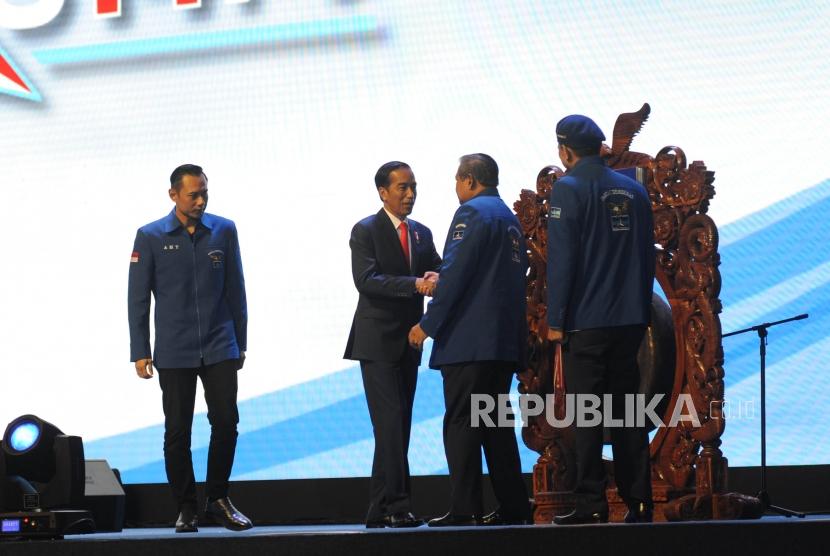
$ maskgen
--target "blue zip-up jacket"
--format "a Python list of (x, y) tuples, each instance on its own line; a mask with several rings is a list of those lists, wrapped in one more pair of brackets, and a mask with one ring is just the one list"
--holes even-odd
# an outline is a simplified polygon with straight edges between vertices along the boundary
[(526, 247), (518, 220), (499, 196), (496, 188), (487, 188), (479, 194), (461, 205), (455, 213), (445, 243), (437, 288), (420, 323), (425, 333), (434, 339), (430, 361), (430, 368), (438, 369), (445, 365), (481, 361), (496, 361), (515, 362), (519, 369), (523, 364), (527, 339), (526, 308), (526, 274), (528, 266)]
[(655, 265), (653, 218), (650, 200), (644, 187), (634, 180), (608, 168), (600, 155), (581, 158), (566, 175), (554, 183), (550, 198), (547, 245), (547, 318), (549, 327), (569, 331), (618, 326), (649, 323)]
[(247, 316), (246, 294), (236, 227), (232, 221), (215, 215), (204, 214), (192, 237), (177, 218), (174, 210), (165, 217), (142, 227), (137, 232), (130, 264), (128, 294), (128, 314), (132, 361), (150, 357), (149, 319), (151, 291), (155, 299), (155, 339), (153, 361), (157, 368), (193, 368), (239, 357), (246, 350)]

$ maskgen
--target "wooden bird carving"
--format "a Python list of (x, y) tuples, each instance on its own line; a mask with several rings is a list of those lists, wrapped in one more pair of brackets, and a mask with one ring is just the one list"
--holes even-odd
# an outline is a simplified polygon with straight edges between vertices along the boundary
[(620, 114), (616, 120), (613, 132), (612, 142), (610, 150), (604, 145), (601, 153), (607, 159), (607, 163), (612, 167), (620, 165), (623, 161), (631, 156), (626, 156), (635, 136), (639, 133), (650, 114), (650, 104), (644, 103), (642, 107), (636, 112)]

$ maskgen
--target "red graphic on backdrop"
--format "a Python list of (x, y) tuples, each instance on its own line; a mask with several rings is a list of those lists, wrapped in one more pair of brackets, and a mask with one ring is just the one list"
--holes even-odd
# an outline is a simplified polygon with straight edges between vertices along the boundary
[(30, 93), (30, 90), (18, 73), (14, 70), (4, 56), (0, 52), (0, 76), (12, 82), (21, 88)]
[(99, 17), (117, 17), (121, 15), (121, 4), (120, 0), (97, 0), (96, 13)]
[[(96, 16), (100, 18), (119, 17), (122, 15), (122, 0), (96, 0), (95, 7)], [(173, 0), (173, 7), (181, 9), (198, 8), (202, 8), (202, 0)], [(246, 3), (250, 0), (226, 0), (226, 3), (237, 4)]]
[(28, 78), (19, 68), (7, 52), (0, 45), (0, 94), (5, 94), (37, 102), (42, 102), (42, 97), (37, 89)]

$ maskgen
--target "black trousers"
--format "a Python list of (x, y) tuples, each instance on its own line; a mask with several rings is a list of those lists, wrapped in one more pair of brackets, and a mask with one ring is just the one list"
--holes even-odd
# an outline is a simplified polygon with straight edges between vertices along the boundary
[[(637, 394), (639, 387), (639, 371), (637, 361), (637, 353), (646, 328), (638, 325), (591, 329), (569, 333), (563, 348), (563, 362), (567, 393), (572, 394), (592, 394), (601, 397), (610, 392), (614, 418), (624, 418), (624, 394)], [(611, 435), (615, 478), (620, 495), (627, 504), (652, 503), (648, 438), (645, 427), (611, 427)], [(576, 427), (575, 440), (577, 470), (576, 509), (582, 513), (604, 512), (608, 509), (606, 495), (606, 476), (602, 460), (603, 428), (601, 424), (590, 427)]]
[(164, 454), (167, 477), (180, 510), (184, 506), (196, 507), (197, 500), (191, 450), (191, 434), (197, 383), (197, 378), (201, 379), (208, 410), (208, 420), (211, 426), (211, 434), (208, 455), (206, 485), (206, 496), (211, 500), (227, 496), (237, 439), (237, 426), (239, 419), (236, 400), (237, 394), (237, 372), (240, 367), (239, 360), (228, 360), (197, 368), (171, 369), (157, 369), (162, 393), (163, 407), (165, 418)]
[[(521, 467), (514, 427), (489, 427), (480, 422), (478, 427), (472, 427), (472, 394), (486, 394), (497, 400), (499, 394), (508, 395), (516, 364), (497, 361), (479, 361), (445, 366), (441, 368), (446, 408), (443, 425), (443, 436), (452, 489), (450, 513), (461, 515), (482, 515), (482, 464), (481, 453), (483, 448), (494, 492), (502, 514), (508, 518), (530, 519), (531, 515), (527, 492), (521, 473)], [(491, 416), (494, 423), (498, 425), (497, 415), (493, 412)]]
[(408, 346), (401, 360), (394, 362), (360, 361), (362, 378), (373, 430), (375, 445), (370, 486), (370, 500), (366, 521), (376, 521), (386, 515), (411, 511), (410, 478), (408, 455), (412, 417), (412, 410), (415, 393), (420, 355)]

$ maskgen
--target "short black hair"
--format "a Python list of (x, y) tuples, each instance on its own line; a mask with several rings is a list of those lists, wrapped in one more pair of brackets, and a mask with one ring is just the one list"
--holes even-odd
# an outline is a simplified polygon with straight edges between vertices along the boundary
[(470, 176), (480, 184), (486, 187), (497, 187), (499, 182), (498, 176), (499, 172), (498, 166), (495, 160), (489, 155), (482, 153), (461, 156), (459, 160), (458, 177), (466, 177)]
[(571, 146), (566, 143), (560, 142), (559, 144), (563, 145), (572, 150), (576, 156), (580, 158), (588, 156), (592, 156), (600, 154), (602, 143), (601, 141), (597, 143), (592, 145), (576, 147)]
[(387, 187), (390, 185), (390, 179), (389, 177), (392, 172), (401, 168), (412, 169), (407, 163), (399, 161), (391, 161), (382, 165), (377, 171), (374, 177), (376, 188)]
[(180, 190), (182, 183), (182, 178), (186, 175), (198, 177), (204, 176), (207, 182), (207, 177), (201, 166), (190, 164), (185, 164), (176, 168), (170, 175), (170, 184), (172, 189)]

